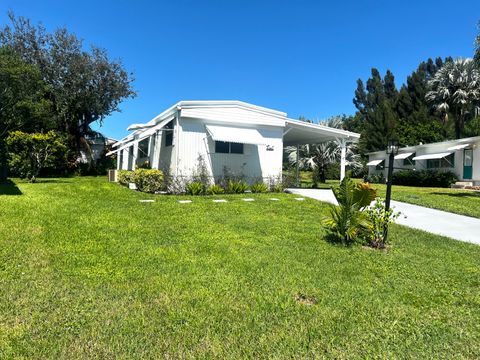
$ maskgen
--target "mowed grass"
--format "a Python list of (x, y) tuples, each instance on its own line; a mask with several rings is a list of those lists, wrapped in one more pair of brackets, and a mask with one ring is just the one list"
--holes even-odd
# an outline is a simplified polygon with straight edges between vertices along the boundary
[[(255, 202), (243, 202), (240, 195), (223, 195), (229, 203), (212, 203), (212, 197), (195, 197), (192, 204), (178, 204), (179, 197), (146, 195), (107, 182), (102, 178), (51, 179), (34, 185), (16, 181), (18, 189), (8, 186), (0, 190), (12, 194), (0, 196), (0, 358), (314, 358), (441, 358), (474, 359), (480, 357), (480, 247), (397, 226), (392, 227), (389, 252), (333, 245), (324, 241), (320, 220), (327, 206), (314, 200), (296, 201), (294, 195), (280, 194), (249, 195)], [(299, 294), (310, 298), (312, 305), (295, 300)], [(156, 203), (140, 203), (138, 199), (155, 199)]]

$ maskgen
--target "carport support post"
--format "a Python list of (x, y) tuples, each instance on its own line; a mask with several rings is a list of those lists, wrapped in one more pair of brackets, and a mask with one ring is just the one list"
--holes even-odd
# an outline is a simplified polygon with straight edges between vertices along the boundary
[(300, 187), (299, 174), (299, 144), (297, 144), (296, 147), (296, 187)]
[(343, 180), (345, 176), (346, 162), (346, 143), (345, 139), (342, 139), (341, 142), (341, 152), (340, 177), (340, 181), (342, 181)]

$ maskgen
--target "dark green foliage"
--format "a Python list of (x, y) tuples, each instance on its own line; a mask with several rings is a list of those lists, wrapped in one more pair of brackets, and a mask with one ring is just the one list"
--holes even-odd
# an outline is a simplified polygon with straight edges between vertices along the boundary
[(250, 187), (250, 191), (251, 189), (252, 193), (265, 193), (269, 191), (269, 189), (267, 185), (262, 181), (261, 182), (257, 182), (253, 184)]
[(443, 187), (447, 188), (458, 180), (457, 176), (453, 172), (449, 171), (419, 170), (421, 171), (409, 170), (401, 170), (394, 173), (392, 179), (393, 184), (398, 185), (412, 186), (423, 187)]
[(205, 188), (202, 182), (194, 181), (195, 182), (188, 183), (186, 186), (186, 193), (190, 195), (200, 195), (204, 194), (205, 190)]
[(208, 195), (212, 195), (223, 194), (225, 191), (225, 189), (219, 185), (217, 184), (212, 184), (214, 185), (210, 185), (206, 190), (206, 194)]
[[(0, 30), (0, 46), (8, 47), (24, 64), (36, 69), (42, 82), (48, 90), (47, 98), (40, 92), (39, 100), (34, 91), (35, 101), (29, 104), (28, 108), (35, 108), (42, 112), (44, 108), (51, 109), (53, 116), (49, 117), (49, 126), (46, 130), (52, 129), (68, 134), (69, 146), (78, 154), (79, 149), (89, 154), (89, 145), (86, 139), (92, 132), (90, 125), (95, 122), (102, 122), (105, 117), (118, 110), (119, 103), (126, 98), (135, 96), (132, 86), (133, 77), (125, 71), (120, 61), (110, 61), (105, 50), (92, 46), (90, 51), (86, 51), (82, 41), (73, 34), (69, 33), (66, 28), (60, 28), (49, 34), (41, 25), (33, 26), (28, 19), (9, 14), (11, 23)], [(27, 132), (36, 122), (35, 118), (23, 116), (26, 123), (20, 129)], [(6, 109), (10, 112), (15, 112), (15, 106), (9, 104)]]
[(6, 143), (8, 148), (9, 154), (8, 164), (14, 175), (16, 175), (22, 178), (26, 178), (31, 182), (35, 182), (41, 170), (45, 168), (65, 165), (66, 161), (66, 148), (64, 139), (60, 135), (53, 131), (46, 133), (35, 133), (31, 134), (20, 131), (15, 131), (10, 133), (6, 139)]
[(248, 191), (248, 184), (243, 180), (228, 180), (226, 185), (226, 189), (225, 189), (227, 193), (233, 193), (237, 194), (240, 193), (244, 193), (247, 189)]
[(348, 245), (360, 240), (363, 234), (368, 231), (371, 225), (369, 220), (363, 211), (376, 197), (376, 190), (371, 187), (368, 183), (361, 183), (357, 184), (349, 178), (345, 177), (338, 187), (334, 189), (338, 205), (331, 205), (328, 214), (323, 219), (323, 224), (328, 233), (328, 240), (344, 243)]

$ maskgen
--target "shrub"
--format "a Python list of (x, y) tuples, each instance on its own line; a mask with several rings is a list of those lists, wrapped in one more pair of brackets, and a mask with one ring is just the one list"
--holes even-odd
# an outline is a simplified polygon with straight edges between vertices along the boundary
[(139, 191), (153, 193), (162, 190), (164, 187), (164, 178), (162, 170), (152, 169), (145, 169), (141, 168), (137, 169), (133, 172), (133, 181), (136, 185)]
[(265, 193), (269, 191), (269, 190), (267, 186), (264, 182), (257, 182), (252, 185), (251, 185), (250, 189), (252, 192), (253, 193)]
[(220, 185), (214, 184), (215, 185), (210, 185), (206, 190), (206, 194), (208, 195), (212, 195), (223, 194), (225, 190)]
[(226, 192), (229, 193), (243, 193), (248, 189), (248, 185), (245, 181), (241, 180), (228, 180), (227, 183), (226, 188)]
[(64, 140), (58, 133), (51, 131), (45, 133), (27, 133), (20, 131), (15, 131), (10, 133), (6, 139), (6, 143), (8, 147), (9, 156), (8, 165), (13, 174), (20, 176), (22, 178), (26, 178), (31, 182), (35, 182), (40, 172), (44, 168), (53, 168), (66, 163), (66, 154), (67, 148)]
[(334, 192), (339, 205), (330, 207), (328, 215), (323, 218), (323, 224), (327, 231), (330, 240), (350, 244), (360, 239), (362, 234), (371, 227), (369, 219), (363, 211), (376, 197), (376, 190), (368, 183), (361, 183), (356, 185), (350, 178), (345, 177), (338, 188)]
[(129, 170), (118, 170), (117, 175), (117, 179), (120, 184), (126, 186), (128, 186), (128, 184), (134, 182), (133, 176), (134, 178), (134, 172)]
[(187, 194), (192, 195), (202, 195), (204, 192), (205, 188), (202, 182), (196, 181), (189, 183), (186, 186), (186, 190)]
[(283, 184), (279, 182), (280, 183), (275, 184), (272, 189), (273, 192), (280, 193), (284, 191), (284, 189)]
[(363, 177), (364, 182), (380, 184), (384, 184), (386, 181), (385, 177), (384, 177), (383, 173), (381, 173), (377, 174), (367, 175)]
[(453, 172), (449, 171), (425, 170), (416, 171), (414, 170), (401, 170), (394, 173), (392, 177), (392, 181), (394, 185), (414, 186), (423, 187), (449, 187), (458, 180), (457, 176)]
[(401, 214), (399, 212), (395, 213), (391, 208), (387, 211), (385, 211), (385, 199), (378, 199), (373, 205), (366, 208), (365, 212), (370, 221), (370, 226), (368, 231), (365, 235), (365, 239), (370, 246), (378, 248), (385, 248), (386, 242), (385, 244), (384, 232), (385, 228), (389, 226), (389, 224), (395, 221), (395, 219)]

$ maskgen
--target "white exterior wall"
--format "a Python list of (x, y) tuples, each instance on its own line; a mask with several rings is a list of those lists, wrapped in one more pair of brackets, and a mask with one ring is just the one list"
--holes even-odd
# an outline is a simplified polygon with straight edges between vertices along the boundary
[[(220, 177), (224, 175), (225, 166), (231, 174), (240, 176), (242, 175), (253, 181), (257, 178), (262, 178), (277, 177), (281, 175), (282, 167), (283, 145), (282, 134), (283, 136), (283, 127), (263, 126), (258, 126), (249, 125), (259, 131), (266, 140), (267, 144), (273, 147), (273, 151), (267, 151), (267, 145), (258, 145), (244, 144), (244, 154), (233, 154), (215, 153), (215, 141), (208, 135), (205, 125), (208, 124), (223, 125), (218, 123), (207, 120), (186, 118), (181, 117), (180, 122), (178, 145), (179, 147), (178, 175), (191, 175), (198, 169), (198, 158), (200, 154), (203, 158), (211, 177)], [(231, 123), (232, 126), (243, 127), (247, 126), (244, 124), (237, 124)]]
[[(443, 142), (441, 143), (427, 144), (416, 147), (401, 149), (400, 153), (405, 152), (414, 152), (416, 156), (438, 153), (449, 152), (454, 152), (454, 167), (450, 167), (430, 169), (430, 170), (451, 171), (455, 173), (459, 180), (463, 180), (463, 171), (464, 149), (454, 150), (448, 150), (448, 148), (458, 144), (450, 142)], [(473, 149), (473, 168), (472, 179), (465, 179), (465, 181), (471, 181), (476, 184), (480, 184), (480, 141), (470, 143), (469, 149)], [(369, 154), (369, 162), (374, 160), (383, 159), (385, 160), (383, 170), (376, 170), (376, 166), (369, 166), (368, 168), (369, 175), (383, 173), (385, 178), (388, 170), (388, 154), (384, 151), (381, 151)], [(403, 169), (427, 170), (427, 160), (417, 160), (415, 166), (411, 165), (404, 165), (403, 160), (395, 160), (394, 165), (394, 172)]]

